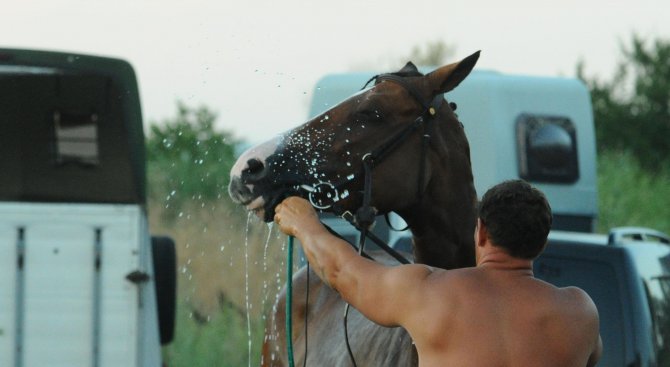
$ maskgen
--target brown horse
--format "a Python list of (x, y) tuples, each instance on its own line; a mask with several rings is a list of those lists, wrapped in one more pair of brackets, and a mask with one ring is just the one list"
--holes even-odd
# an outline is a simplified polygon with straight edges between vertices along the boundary
[[(400, 72), (378, 75), (373, 86), (356, 94), (315, 118), (269, 142), (264, 143), (245, 152), (231, 170), (230, 197), (267, 221), (272, 220), (275, 205), (286, 196), (295, 194), (310, 198), (314, 205), (328, 210), (334, 207), (355, 212), (364, 200), (364, 191), (368, 192), (368, 200), (378, 213), (396, 212), (407, 222), (412, 232), (414, 261), (446, 269), (474, 265), (473, 235), (475, 222), (474, 207), (476, 197), (471, 169), (469, 146), (462, 126), (443, 94), (455, 88), (471, 71), (480, 55), (476, 53), (459, 62), (441, 67), (423, 76), (410, 62)], [(312, 273), (307, 286), (307, 272), (303, 269), (294, 277), (293, 342), (296, 365), (302, 365), (306, 354), (308, 366), (351, 366), (346, 347), (342, 324), (344, 301)], [(357, 366), (382, 366), (417, 365), (417, 360), (409, 336), (402, 328), (386, 328), (374, 324), (352, 309), (348, 319), (350, 344)], [(270, 322), (263, 349), (262, 366), (287, 366), (287, 354), (284, 324), (285, 295), (283, 291)], [(366, 162), (370, 185), (366, 188), (362, 162)], [(309, 303), (304, 301), (309, 290)], [(309, 342), (305, 351), (305, 337)]]

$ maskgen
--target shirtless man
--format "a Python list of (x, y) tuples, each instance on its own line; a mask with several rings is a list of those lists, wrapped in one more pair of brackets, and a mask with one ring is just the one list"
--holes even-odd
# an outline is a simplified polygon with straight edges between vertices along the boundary
[(558, 288), (533, 277), (532, 262), (544, 249), (551, 223), (551, 210), (545, 196), (527, 183), (518, 180), (504, 182), (490, 189), (484, 196), (480, 205), (475, 233), (476, 267), (451, 270), (438, 269), (418, 264), (387, 267), (361, 257), (345, 242), (332, 235), (322, 226), (316, 213), (308, 202), (296, 197), (287, 198), (276, 209), (275, 220), (283, 232), (300, 240), (308, 260), (322, 280), (339, 292), (344, 299), (372, 321), (387, 327), (403, 326), (411, 336), (418, 351), (420, 367), (467, 366), (542, 366), (547, 367), (594, 366), (602, 353), (597, 309), (588, 295), (577, 287)]

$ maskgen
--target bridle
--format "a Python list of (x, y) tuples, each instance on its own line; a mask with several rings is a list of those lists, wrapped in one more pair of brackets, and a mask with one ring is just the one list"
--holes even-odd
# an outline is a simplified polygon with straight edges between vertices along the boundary
[(315, 208), (322, 210), (329, 209), (339, 216), (352, 216), (338, 206), (338, 202), (350, 195), (349, 191), (342, 187), (356, 179), (362, 172), (364, 179), (363, 201), (361, 206), (356, 212), (354, 218), (359, 226), (368, 227), (373, 223), (377, 211), (371, 206), (372, 186), (372, 170), (391, 153), (408, 139), (419, 128), (423, 129), (417, 189), (417, 199), (422, 200), (428, 146), (433, 132), (433, 120), (444, 100), (443, 94), (438, 94), (430, 102), (426, 102), (418, 91), (402, 77), (395, 74), (382, 74), (373, 77), (365, 84), (364, 89), (371, 81), (375, 80), (377, 84), (383, 81), (391, 81), (403, 87), (422, 107), (422, 112), (415, 120), (372, 151), (364, 154), (361, 160), (362, 166), (358, 174), (353, 173), (336, 182), (319, 181), (312, 185), (302, 184), (298, 188), (305, 191), (310, 202)]
[[(365, 242), (368, 237), (383, 250), (403, 264), (412, 263), (381, 240), (370, 231), (377, 215), (377, 209), (372, 206), (372, 176), (374, 168), (399, 147), (417, 130), (422, 129), (421, 146), (417, 192), (417, 200), (422, 201), (426, 166), (428, 146), (434, 130), (434, 120), (441, 105), (445, 102), (443, 94), (439, 94), (430, 101), (425, 101), (419, 92), (400, 75), (394, 74), (381, 74), (373, 77), (364, 85), (362, 89), (374, 80), (376, 84), (385, 81), (396, 83), (405, 89), (422, 107), (422, 112), (414, 121), (373, 150), (363, 155), (361, 160), (364, 183), (362, 204), (353, 214), (340, 208), (339, 201), (349, 196), (349, 192), (342, 187), (357, 178), (357, 174), (351, 174), (335, 183), (320, 181), (311, 186), (306, 184), (300, 185), (299, 189), (305, 191), (310, 202), (315, 208), (322, 210), (330, 209), (334, 214), (346, 220), (360, 232), (358, 248), (359, 255), (372, 259), (364, 251)], [(354, 367), (357, 367), (349, 342), (347, 324), (349, 306), (347, 302), (343, 319), (345, 339), (347, 350)], [(343, 237), (326, 226), (330, 232), (341, 238)], [(305, 362), (307, 358), (307, 348), (305, 347)], [(450, 104), (451, 108), (455, 110), (455, 104)]]

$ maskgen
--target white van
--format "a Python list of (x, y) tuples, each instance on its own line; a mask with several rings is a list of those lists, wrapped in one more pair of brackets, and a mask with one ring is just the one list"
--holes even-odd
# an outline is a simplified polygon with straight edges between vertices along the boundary
[(66, 366), (162, 366), (160, 346), (172, 340), (175, 308), (176, 260), (174, 243), (169, 238), (149, 236), (146, 206), (144, 137), (137, 84), (132, 67), (123, 60), (52, 52), (0, 49), (0, 214), (0, 366), (17, 367)]

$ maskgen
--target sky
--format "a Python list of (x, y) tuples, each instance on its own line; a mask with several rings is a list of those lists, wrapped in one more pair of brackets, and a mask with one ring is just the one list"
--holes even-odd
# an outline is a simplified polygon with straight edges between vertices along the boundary
[(218, 114), (217, 126), (249, 142), (260, 142), (307, 120), (307, 108), (317, 80), (329, 73), (366, 69), (381, 72), (401, 67), (414, 46), (424, 46), (429, 42), (442, 41), (455, 49), (451, 63), (482, 49), (477, 68), (506, 73), (551, 76), (574, 76), (577, 62), (584, 61), (586, 74), (608, 79), (614, 74), (622, 43), (628, 45), (634, 32), (646, 39), (670, 38), (670, 0), (564, 0), (560, 1), (522, 0), (413, 1), (317, 0), (251, 0), (241, 1), (221, 0), (163, 1), (131, 0), (81, 0), (20, 1), (0, 0), (6, 2), (0, 15), (0, 48), (43, 49), (123, 58), (132, 64), (137, 74), (145, 123), (158, 122), (176, 115), (176, 101), (180, 100), (193, 107), (205, 105)]

